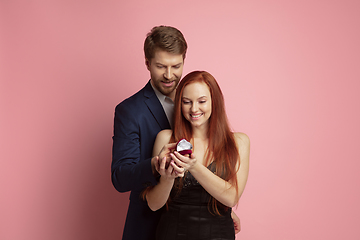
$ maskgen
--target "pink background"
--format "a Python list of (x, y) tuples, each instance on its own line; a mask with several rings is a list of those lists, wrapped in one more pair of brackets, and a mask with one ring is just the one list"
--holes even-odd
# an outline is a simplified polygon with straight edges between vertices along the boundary
[(287, 1), (283, 0), (184, 1), (117, 1), (113, 0), (67, 1), (62, 0), (44, 1), (0, 0), (0, 7), (0, 189), (0, 239), (11, 240), (35, 239), (39, 240), (58, 239), (74, 240), (83, 239), (120, 239), (128, 201), (128, 194), (120, 194), (112, 187), (110, 178), (113, 114), (116, 104), (143, 87), (150, 76), (145, 67), (142, 46), (146, 34), (153, 26), (163, 24), (175, 26), (183, 32), (189, 45), (184, 74), (196, 69), (207, 70), (217, 78), (225, 95), (227, 112), (234, 131), (246, 132), (252, 140), (250, 173), (248, 184), (236, 210), (242, 221), (242, 230), (237, 239), (251, 240), (360, 239), (360, 174), (359, 140), (360, 130), (360, 2), (355, 0), (330, 1), (320, 0)]

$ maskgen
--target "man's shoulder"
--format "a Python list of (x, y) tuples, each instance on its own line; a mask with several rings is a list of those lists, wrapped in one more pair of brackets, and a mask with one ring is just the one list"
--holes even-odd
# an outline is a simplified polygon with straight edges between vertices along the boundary
[(144, 101), (145, 100), (151, 96), (153, 94), (155, 94), (149, 82), (144, 86), (144, 87), (134, 94), (129, 97), (125, 99), (116, 106), (116, 108), (129, 107), (138, 107), (142, 105)]

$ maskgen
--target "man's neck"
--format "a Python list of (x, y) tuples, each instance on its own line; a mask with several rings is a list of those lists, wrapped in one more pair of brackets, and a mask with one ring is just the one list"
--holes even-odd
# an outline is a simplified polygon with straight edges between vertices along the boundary
[(174, 103), (175, 101), (175, 99), (176, 89), (169, 94), (170, 95), (165, 95), (158, 90), (153, 84), (150, 79), (150, 83), (152, 87), (154, 90), (155, 91), (159, 94), (162, 94), (160, 95), (170, 98)]

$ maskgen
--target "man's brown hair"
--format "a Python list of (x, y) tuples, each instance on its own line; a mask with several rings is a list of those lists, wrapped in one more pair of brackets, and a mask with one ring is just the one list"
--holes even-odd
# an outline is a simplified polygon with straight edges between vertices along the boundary
[(158, 26), (154, 28), (148, 33), (144, 43), (144, 48), (145, 58), (150, 61), (154, 57), (156, 50), (162, 50), (170, 53), (177, 54), (181, 54), (185, 60), (187, 48), (187, 44), (185, 39), (182, 33), (177, 29), (173, 27), (169, 26)]

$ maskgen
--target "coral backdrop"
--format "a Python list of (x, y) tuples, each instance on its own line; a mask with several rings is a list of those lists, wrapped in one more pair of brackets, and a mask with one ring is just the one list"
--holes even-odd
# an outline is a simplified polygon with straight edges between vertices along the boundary
[(236, 210), (241, 219), (242, 229), (236, 239), (251, 240), (360, 239), (360, 189), (360, 156), (359, 152), (360, 138), (360, 2), (354, 0), (332, 1), (318, 0), (289, 1), (283, 0), (168, 1), (162, 0), (146, 1), (94, 0), (84, 1), (0, 0), (0, 240), (35, 240), (121, 239), (128, 201), (128, 194), (120, 194), (112, 187), (110, 175), (113, 118), (114, 106), (144, 86), (150, 77), (145, 67), (142, 46), (146, 34), (153, 26), (162, 24), (175, 26), (183, 32), (189, 45), (184, 74), (194, 70), (207, 70), (215, 76), (224, 92), (227, 111), (233, 130), (246, 132), (251, 138), (251, 163), (248, 184)]

